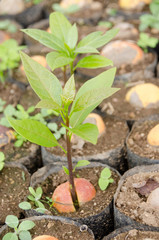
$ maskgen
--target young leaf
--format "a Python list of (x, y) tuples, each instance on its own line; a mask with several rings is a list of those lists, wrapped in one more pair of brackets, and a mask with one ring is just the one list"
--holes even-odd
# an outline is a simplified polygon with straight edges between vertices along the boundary
[(8, 118), (8, 120), (13, 128), (17, 131), (17, 132), (28, 140), (41, 146), (48, 147), (58, 146), (59, 145), (56, 139), (49, 129), (45, 125), (40, 122), (33, 120), (29, 119), (19, 120), (15, 120), (11, 118)]
[(101, 177), (104, 178), (110, 178), (111, 176), (111, 172), (109, 168), (104, 168), (101, 173)]
[(8, 215), (5, 220), (5, 222), (9, 227), (13, 228), (17, 228), (17, 227), (19, 223), (19, 221), (17, 217), (13, 215)]
[(77, 167), (80, 167), (89, 165), (91, 163), (87, 160), (79, 160), (75, 166), (73, 170), (73, 173)]
[(29, 36), (36, 40), (42, 44), (54, 50), (62, 52), (67, 52), (64, 46), (64, 43), (59, 39), (55, 36), (54, 35), (42, 30), (36, 29), (23, 29), (22, 31), (25, 33)]
[(32, 240), (31, 235), (29, 231), (23, 231), (19, 233), (19, 236), (20, 240), (31, 240), (31, 238)]
[(78, 31), (75, 23), (70, 29), (67, 36), (66, 43), (70, 48), (70, 49), (74, 49), (77, 43), (78, 39)]
[(40, 197), (38, 198), (41, 198), (42, 194), (42, 192), (43, 192), (41, 187), (38, 187), (36, 190), (36, 196), (39, 195)]
[(97, 31), (89, 34), (80, 41), (77, 46), (77, 49), (81, 47), (88, 46), (96, 48), (94, 47), (94, 43), (97, 41), (98, 41), (102, 34), (102, 33), (101, 31)]
[(70, 128), (69, 130), (73, 133), (85, 140), (92, 143), (92, 144), (96, 144), (97, 142), (98, 135), (99, 133), (97, 126), (93, 124), (89, 123), (85, 123), (85, 124), (80, 125), (74, 128)]
[(114, 38), (119, 31), (119, 29), (112, 28), (114, 29), (109, 30), (96, 41), (96, 43), (94, 43), (94, 47), (98, 48), (104, 45), (105, 45)]
[(69, 57), (64, 53), (55, 52), (51, 52), (47, 54), (46, 59), (48, 64), (52, 71), (53, 71), (57, 68), (65, 66), (71, 63), (71, 61), (72, 63), (74, 59), (70, 57)]
[(92, 56), (87, 56), (80, 60), (75, 67), (74, 70), (77, 68), (88, 68), (92, 69), (104, 67), (109, 66), (113, 66), (113, 62), (112, 61), (108, 59), (103, 56), (99, 55), (90, 55)]
[(36, 193), (34, 189), (31, 187), (29, 187), (29, 192), (35, 197), (36, 197)]
[(51, 109), (55, 110), (59, 112), (61, 108), (60, 105), (59, 105), (54, 101), (51, 99), (43, 99), (34, 107), (36, 108), (40, 108)]
[(27, 210), (31, 209), (31, 204), (28, 202), (22, 202), (19, 204), (19, 208), (24, 209), (22, 210)]
[(67, 19), (62, 13), (58, 12), (55, 12), (51, 13), (49, 18), (50, 26), (52, 34), (62, 41), (65, 42), (66, 42), (67, 37), (68, 33), (71, 28), (71, 24), (70, 23)]
[[(93, 91), (97, 89), (107, 88), (107, 90), (110, 89), (111, 86), (113, 82), (115, 76), (116, 68), (112, 68), (102, 73), (96, 77), (90, 80), (89, 80), (85, 83), (82, 86), (77, 93), (71, 109), (70, 124), (73, 128), (77, 126), (82, 123), (89, 113), (95, 109), (101, 102), (101, 99), (94, 104), (87, 108), (77, 112), (74, 112), (74, 108), (75, 106), (77, 107), (76, 103), (81, 96), (85, 94), (89, 91)], [(117, 89), (114, 89), (114, 91), (117, 91)]]
[(77, 53), (99, 53), (99, 52), (96, 48), (89, 46), (83, 46), (81, 47), (77, 47), (74, 52)]
[(109, 180), (107, 179), (108, 180), (101, 178), (99, 178), (98, 183), (101, 190), (103, 191), (107, 188), (109, 184)]
[[(48, 70), (25, 54), (26, 53), (21, 52), (21, 57), (28, 80), (31, 86), (36, 93), (40, 98), (41, 99), (48, 99), (52, 100), (61, 106), (61, 98), (62, 88), (60, 83), (58, 79)], [(47, 78), (47, 82), (46, 80)]]
[(74, 75), (72, 75), (66, 83), (64, 88), (63, 90), (62, 99), (65, 104), (71, 103), (74, 99), (75, 93), (75, 86)]
[(6, 234), (5, 234), (2, 240), (18, 240), (18, 238), (16, 234), (17, 233), (8, 233)]
[(64, 166), (62, 166), (63, 169), (68, 176), (69, 174), (69, 170)]
[(19, 231), (27, 231), (31, 229), (35, 226), (35, 223), (33, 221), (27, 220), (23, 220), (25, 221), (21, 222), (18, 228)]

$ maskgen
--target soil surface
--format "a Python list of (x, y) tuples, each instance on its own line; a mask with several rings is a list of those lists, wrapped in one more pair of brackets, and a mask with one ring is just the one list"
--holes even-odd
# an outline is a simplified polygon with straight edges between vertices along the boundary
[(116, 206), (119, 210), (121, 212), (132, 219), (143, 224), (150, 225), (150, 226), (159, 227), (159, 211), (158, 209), (151, 206), (146, 202), (149, 195), (151, 191), (147, 194), (141, 195), (141, 191), (137, 191), (139, 186), (141, 185), (141, 186), (145, 184), (148, 180), (149, 179), (153, 179), (158, 185), (159, 181), (159, 173), (157, 172), (145, 172), (147, 173), (143, 173), (135, 174), (132, 176), (127, 177), (122, 186), (119, 194), (118, 195), (116, 202)]
[[(122, 147), (124, 144), (126, 136), (127, 136), (128, 130), (126, 123), (123, 121), (107, 117), (103, 119), (106, 127), (106, 131), (99, 137), (96, 145), (94, 145), (88, 142), (84, 142), (84, 144), (82, 148), (79, 148), (75, 146), (72, 146), (72, 153), (73, 157), (80, 156), (95, 155), (99, 153), (103, 153), (110, 150), (114, 149), (118, 147)], [(64, 152), (58, 147), (54, 148), (47, 148), (49, 151), (56, 155), (58, 155), (65, 156)], [(59, 141), (60, 145), (62, 145), (66, 150), (66, 142), (64, 138), (61, 138)]]
[(32, 172), (36, 170), (37, 170), (38, 167), (41, 167), (41, 161), (40, 148), (38, 145), (31, 143), (27, 141), (26, 143), (25, 141), (21, 147), (14, 147), (14, 143), (13, 142), (4, 146), (1, 150), (2, 150), (5, 155), (5, 161), (12, 162), (17, 162), (21, 163), (27, 167), (27, 169), (31, 171)]
[[(53, 236), (59, 239), (60, 240), (81, 240), (79, 239), (86, 240), (93, 240), (94, 238), (87, 232), (89, 231), (81, 231), (80, 227), (78, 227), (72, 224), (66, 222), (64, 223), (58, 220), (42, 219), (36, 220), (33, 218), (29, 220), (31, 220), (36, 224), (35, 226), (30, 232), (32, 236), (32, 239), (38, 236), (43, 235), (48, 235)], [(5, 233), (6, 233), (8, 229), (2, 232), (1, 237), (3, 237)]]
[(132, 230), (131, 230), (128, 232), (119, 234), (119, 235), (111, 239), (112, 240), (158, 240), (159, 238), (159, 234), (158, 232), (142, 231), (141, 231), (134, 229)]
[(101, 110), (102, 112), (106, 112), (109, 115), (116, 116), (122, 119), (127, 120), (138, 120), (148, 116), (153, 115), (158, 113), (158, 106), (155, 107), (157, 108), (146, 108), (148, 109), (140, 108), (136, 108), (129, 103), (125, 101), (125, 98), (126, 94), (130, 89), (132, 87), (138, 84), (143, 83), (152, 83), (158, 86), (159, 86), (159, 79), (151, 79), (143, 80), (139, 78), (138, 81), (129, 83), (121, 83), (116, 82), (115, 87), (119, 87), (120, 89), (119, 91), (107, 99), (103, 101), (100, 105)]
[(29, 174), (22, 169), (21, 169), (17, 167), (4, 167), (2, 171), (0, 173), (0, 218), (0, 224), (3, 224), (7, 215), (15, 215), (19, 218), (21, 215), (22, 210), (19, 208), (18, 204), (23, 201), (24, 201), (24, 199), (28, 193), (28, 188), (30, 184), (30, 178)]
[[(58, 215), (74, 218), (82, 218), (95, 215), (98, 214), (106, 208), (111, 202), (115, 193), (119, 179), (119, 177), (116, 173), (112, 171), (112, 177), (114, 180), (114, 182), (108, 186), (108, 187), (105, 191), (101, 191), (98, 185), (98, 180), (103, 167), (96, 167), (92, 168), (84, 168), (76, 171), (75, 176), (76, 177), (84, 178), (87, 177), (87, 181), (88, 180), (92, 183), (96, 190), (96, 194), (95, 198), (88, 202), (81, 205), (81, 206), (76, 212), (72, 213), (61, 213), (59, 214), (55, 208), (48, 208), (48, 205), (44, 206), (49, 210), (50, 210), (53, 215), (60, 216)], [(44, 182), (39, 185), (43, 188), (43, 193), (44, 198), (47, 197), (51, 198), (54, 191), (57, 186), (66, 181), (67, 181), (67, 177), (63, 170), (62, 170), (57, 173), (58, 174), (53, 174), (48, 177)]]
[(6, 101), (6, 105), (11, 104), (14, 106), (16, 106), (19, 101), (20, 97), (21, 96), (23, 92), (22, 89), (21, 89), (16, 85), (18, 84), (5, 82), (4, 84), (0, 83), (0, 98), (4, 101)]
[(158, 121), (154, 121), (148, 120), (141, 123), (135, 125), (135, 126), (132, 130), (127, 142), (127, 145), (131, 152), (132, 152), (142, 157), (148, 158), (152, 160), (159, 159), (159, 148), (156, 146), (151, 146), (147, 141), (147, 136), (150, 130), (158, 124)]

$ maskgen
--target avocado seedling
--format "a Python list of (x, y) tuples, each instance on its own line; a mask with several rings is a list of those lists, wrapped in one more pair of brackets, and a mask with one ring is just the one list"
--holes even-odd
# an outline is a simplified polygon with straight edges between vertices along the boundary
[(17, 41), (13, 39), (8, 39), (10, 40), (7, 40), (1, 44), (0, 45), (0, 82), (4, 83), (5, 81), (5, 74), (7, 73), (10, 78), (12, 75), (12, 69), (13, 69), (19, 66), (20, 58), (19, 53), (18, 51), (23, 49), (26, 47), (22, 46), (18, 46)]
[(6, 233), (2, 239), (3, 240), (12, 240), (10, 239), (17, 240), (23, 240), (25, 239), (30, 240), (32, 239), (31, 235), (29, 231), (30, 230), (35, 226), (34, 222), (29, 220), (25, 220), (19, 224), (19, 221), (17, 217), (13, 215), (8, 215), (5, 221), (6, 225), (14, 230), (14, 232), (10, 232)]
[[(116, 88), (112, 88), (112, 84), (115, 76), (116, 69), (112, 68), (104, 72), (83, 84), (76, 94), (74, 76), (73, 74), (66, 83), (63, 89), (60, 82), (53, 73), (46, 69), (23, 52), (21, 52), (21, 57), (28, 80), (35, 93), (39, 96), (41, 100), (36, 106), (38, 108), (43, 108), (52, 109), (59, 113), (62, 120), (61, 124), (66, 130), (66, 141), (67, 149), (64, 149), (56, 139), (47, 126), (42, 123), (32, 119), (16, 120), (8, 116), (8, 120), (13, 128), (21, 135), (32, 142), (45, 147), (55, 147), (57, 146), (61, 148), (67, 156), (69, 176), (69, 181), (67, 182), (69, 197), (73, 204), (74, 210), (79, 208), (80, 204), (79, 201), (85, 202), (85, 199), (79, 199), (77, 195), (77, 191), (79, 180), (74, 179), (71, 148), (71, 136), (74, 134), (91, 143), (96, 145), (98, 134), (98, 129), (96, 125), (89, 123), (83, 123), (83, 122), (90, 112), (94, 110), (103, 100), (119, 90)], [(87, 192), (95, 187), (90, 187), (90, 183), (87, 180), (84, 186), (88, 185)], [(56, 198), (52, 200), (56, 202)]]
[[(52, 52), (48, 53), (46, 57), (47, 62), (52, 71), (58, 68), (63, 68), (63, 80), (66, 84), (67, 77), (66, 72), (66, 68), (69, 68), (70, 74), (71, 76), (77, 68), (88, 68), (92, 69), (104, 67), (113, 65), (112, 61), (100, 55), (98, 55), (99, 51), (97, 49), (108, 43), (118, 32), (118, 29), (112, 29), (108, 31), (104, 34), (100, 31), (94, 32), (86, 36), (80, 41), (78, 43), (78, 30), (75, 24), (71, 25), (71, 24), (63, 14), (59, 12), (55, 12), (50, 15), (49, 21), (51, 33), (42, 30), (34, 29), (26, 29), (22, 30), (22, 31), (42, 44), (54, 50)], [(80, 54), (93, 54), (86, 56), (77, 62), (77, 56)]]

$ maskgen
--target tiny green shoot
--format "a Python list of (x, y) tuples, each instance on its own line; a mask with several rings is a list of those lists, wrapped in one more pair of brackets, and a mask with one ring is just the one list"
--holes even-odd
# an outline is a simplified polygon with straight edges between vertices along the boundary
[(153, 37), (149, 37), (148, 34), (144, 33), (140, 33), (140, 35), (139, 39), (137, 43), (144, 51), (146, 54), (148, 51), (148, 47), (153, 48), (155, 48), (159, 41), (158, 39)]
[(104, 168), (101, 172), (100, 177), (98, 181), (98, 184), (100, 188), (102, 191), (106, 190), (109, 185), (109, 184), (114, 182), (113, 178), (111, 178), (111, 172), (109, 168)]
[(0, 172), (2, 170), (4, 166), (5, 156), (3, 152), (0, 152)]
[(17, 239), (23, 240), (25, 239), (30, 240), (32, 239), (31, 235), (29, 231), (30, 230), (35, 226), (34, 222), (29, 220), (25, 220), (20, 223), (17, 217), (13, 215), (8, 215), (5, 220), (6, 225), (12, 229), (14, 230), (14, 232), (10, 232), (6, 233), (2, 239), (3, 240), (19, 240)]

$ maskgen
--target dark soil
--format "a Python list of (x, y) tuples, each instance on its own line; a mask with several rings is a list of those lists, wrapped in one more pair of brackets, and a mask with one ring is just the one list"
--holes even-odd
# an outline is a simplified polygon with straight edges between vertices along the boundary
[[(30, 232), (32, 236), (32, 239), (38, 236), (44, 235), (48, 235), (53, 236), (59, 239), (60, 240), (81, 240), (79, 239), (88, 240), (92, 240), (94, 239), (88, 231), (82, 231), (79, 226), (78, 228), (75, 224), (67, 222), (64, 219), (62, 223), (60, 220), (45, 219), (41, 217), (38, 220), (37, 216), (36, 218), (30, 218), (35, 224), (35, 226)], [(7, 233), (8, 228), (1, 234), (1, 237), (3, 237), (5, 233)]]
[(127, 177), (123, 184), (117, 197), (116, 204), (117, 209), (124, 214), (134, 220), (143, 224), (156, 227), (159, 227), (159, 210), (156, 208), (152, 207), (146, 202), (149, 195), (149, 193), (146, 195), (142, 195), (136, 190), (137, 186), (142, 185), (143, 183), (148, 181), (148, 179), (152, 179), (159, 184), (159, 174), (156, 170), (152, 172), (142, 172), (135, 174), (132, 176)]
[(25, 92), (21, 97), (19, 102), (24, 108), (26, 110), (31, 106), (36, 106), (37, 104), (40, 100), (39, 98), (35, 93), (30, 86), (28, 86)]
[(4, 224), (6, 216), (9, 215), (15, 215), (19, 218), (21, 215), (22, 210), (19, 208), (18, 204), (23, 201), (28, 193), (28, 188), (30, 184), (30, 175), (24, 170), (17, 167), (4, 167), (2, 171), (0, 173), (0, 218), (0, 224)]
[(159, 159), (159, 148), (155, 146), (151, 146), (147, 141), (147, 136), (150, 130), (158, 124), (158, 121), (154, 121), (148, 120), (146, 121), (144, 121), (138, 124), (135, 124), (135, 126), (132, 130), (127, 142), (127, 145), (131, 152), (132, 152), (139, 156), (151, 159), (152, 160)]
[(158, 108), (156, 105), (156, 108), (149, 108), (145, 109), (141, 108), (136, 108), (131, 105), (127, 102), (125, 100), (126, 93), (130, 90), (129, 89), (137, 84), (142, 83), (152, 83), (158, 86), (159, 86), (159, 79), (154, 79), (142, 80), (142, 78), (139, 78), (136, 82), (128, 83), (116, 83), (116, 85), (115, 86), (120, 88), (120, 90), (112, 96), (105, 100), (100, 104), (100, 107), (102, 112), (106, 112), (109, 115), (116, 116), (122, 119), (127, 120), (138, 120), (148, 116), (153, 115), (158, 113)]
[(5, 155), (5, 161), (10, 162), (17, 162), (22, 164), (26, 166), (28, 170), (32, 172), (38, 169), (42, 165), (41, 162), (41, 157), (40, 148), (38, 145), (31, 143), (27, 141), (26, 143), (25, 141), (21, 147), (14, 147), (14, 143), (13, 142), (4, 146), (1, 150), (2, 150)]
[[(126, 123), (123, 121), (107, 117), (108, 118), (104, 118), (104, 120), (106, 128), (106, 132), (104, 133), (99, 137), (96, 145), (94, 145), (86, 141), (81, 149), (77, 148), (72, 150), (72, 153), (73, 157), (80, 156), (95, 155), (99, 153), (103, 153), (110, 150), (123, 146), (125, 141), (126, 135), (127, 137), (128, 129)], [(49, 151), (56, 155), (58, 155), (65, 156), (64, 152), (58, 147), (54, 148), (47, 148)], [(66, 142), (64, 138), (61, 138), (59, 141), (60, 145), (62, 145), (66, 150)]]
[[(87, 177), (87, 181), (88, 180), (92, 183), (96, 190), (96, 195), (94, 199), (93, 199), (89, 202), (83, 204), (76, 212), (72, 213), (67, 213), (59, 214), (56, 209), (53, 208), (49, 209), (47, 204), (45, 207), (49, 210), (50, 210), (53, 215), (60, 216), (58, 215), (74, 218), (80, 218), (78, 217), (84, 218), (90, 216), (92, 216), (98, 214), (106, 208), (111, 202), (115, 193), (119, 179), (119, 177), (113, 170), (112, 173), (112, 178), (114, 179), (114, 183), (110, 184), (106, 190), (105, 191), (101, 191), (98, 185), (98, 181), (101, 171), (104, 167), (95, 167), (93, 168), (84, 168), (76, 171), (75, 176), (77, 177), (83, 178)], [(45, 197), (49, 197), (51, 198), (54, 191), (57, 186), (66, 181), (67, 181), (67, 177), (63, 170), (62, 170), (57, 173), (58, 174), (53, 174), (48, 177), (45, 181), (38, 185), (43, 188), (44, 195), (43, 193), (44, 198)]]
[(132, 230), (131, 230), (128, 232), (119, 234), (119, 235), (111, 239), (112, 240), (127, 240), (125, 239), (130, 240), (147, 240), (145, 239), (149, 240), (147, 239), (151, 240), (149, 239), (158, 240), (159, 238), (159, 234), (158, 232), (142, 231), (141, 231), (134, 229)]
[(23, 92), (22, 89), (19, 88), (17, 84), (13, 83), (11, 83), (5, 82), (4, 84), (0, 83), (0, 98), (4, 101), (6, 101), (6, 107), (9, 104), (13, 104), (11, 105), (16, 106), (18, 104), (20, 97), (21, 96)]

